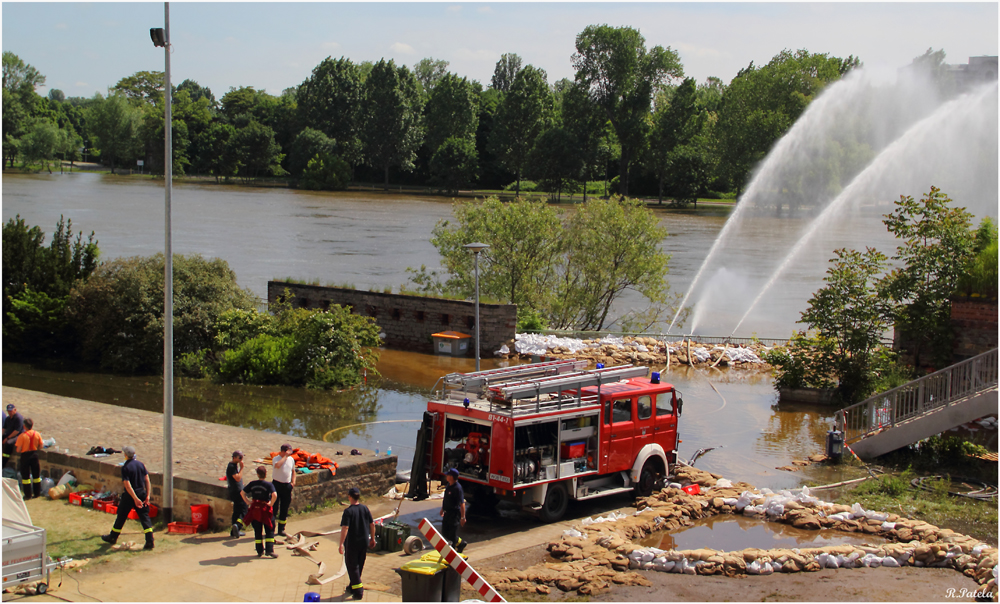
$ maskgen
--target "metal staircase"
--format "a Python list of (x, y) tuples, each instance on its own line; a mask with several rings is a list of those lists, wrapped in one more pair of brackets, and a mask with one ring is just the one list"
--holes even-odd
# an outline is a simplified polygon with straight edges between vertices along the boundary
[(876, 457), (984, 416), (998, 414), (998, 349), (994, 349), (875, 396), (836, 412), (837, 427), (844, 432), (845, 441), (861, 457)]

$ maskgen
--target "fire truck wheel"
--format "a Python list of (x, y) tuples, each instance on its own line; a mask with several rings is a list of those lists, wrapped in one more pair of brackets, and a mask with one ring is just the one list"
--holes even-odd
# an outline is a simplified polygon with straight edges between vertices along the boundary
[(639, 479), (635, 486), (635, 494), (639, 497), (647, 497), (651, 495), (655, 487), (657, 479), (657, 471), (661, 466), (651, 459), (645, 462), (640, 473)]
[(539, 517), (542, 522), (549, 523), (555, 522), (561, 519), (564, 515), (568, 506), (568, 496), (565, 485), (561, 483), (550, 483), (547, 490), (545, 500), (539, 512)]

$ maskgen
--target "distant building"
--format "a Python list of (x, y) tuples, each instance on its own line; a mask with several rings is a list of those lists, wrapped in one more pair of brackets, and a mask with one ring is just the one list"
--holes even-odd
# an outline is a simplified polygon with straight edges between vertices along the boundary
[(953, 77), (956, 92), (961, 93), (965, 92), (980, 84), (998, 80), (998, 56), (971, 56), (967, 64), (947, 64), (948, 72)]

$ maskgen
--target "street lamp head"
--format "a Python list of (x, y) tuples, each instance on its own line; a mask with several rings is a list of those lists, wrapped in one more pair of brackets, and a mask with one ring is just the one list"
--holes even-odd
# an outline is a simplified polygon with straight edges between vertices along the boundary
[(475, 254), (478, 254), (484, 250), (490, 247), (488, 244), (482, 243), (478, 243), (474, 242), (469, 244), (464, 245), (463, 248), (467, 249)]
[(150, 28), (150, 36), (153, 43), (155, 47), (166, 47), (165, 33), (163, 28)]

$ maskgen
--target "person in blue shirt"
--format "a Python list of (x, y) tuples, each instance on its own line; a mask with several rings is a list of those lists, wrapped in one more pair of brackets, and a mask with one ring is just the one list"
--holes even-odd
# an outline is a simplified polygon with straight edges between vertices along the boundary
[(151, 491), (149, 475), (143, 463), (135, 458), (136, 452), (133, 446), (124, 446), (123, 451), (127, 459), (122, 466), (121, 473), (125, 492), (121, 496), (115, 521), (110, 533), (101, 537), (104, 542), (114, 545), (118, 538), (131, 510), (135, 509), (141, 523), (145, 537), (145, 544), (143, 549), (150, 550), (154, 549), (153, 528), (149, 513), (149, 499)]
[(446, 475), (448, 485), (445, 490), (440, 514), (442, 518), (442, 535), (460, 554), (465, 548), (468, 543), (457, 536), (458, 528), (466, 524), (466, 509), (463, 486), (458, 482), (459, 471), (455, 468), (450, 468)]

